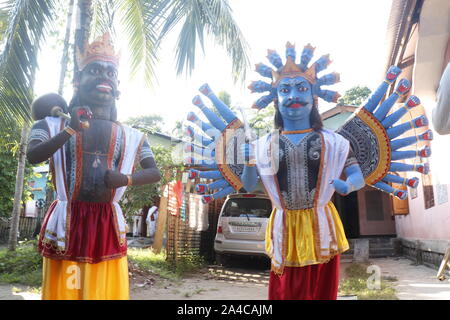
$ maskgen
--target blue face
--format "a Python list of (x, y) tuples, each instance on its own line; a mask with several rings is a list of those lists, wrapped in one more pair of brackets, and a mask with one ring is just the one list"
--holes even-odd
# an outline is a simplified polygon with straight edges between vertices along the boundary
[(285, 78), (280, 81), (277, 88), (279, 110), (283, 119), (294, 120), (298, 120), (309, 119), (310, 114), (313, 106), (313, 97), (311, 84), (303, 77), (297, 77), (293, 78)]

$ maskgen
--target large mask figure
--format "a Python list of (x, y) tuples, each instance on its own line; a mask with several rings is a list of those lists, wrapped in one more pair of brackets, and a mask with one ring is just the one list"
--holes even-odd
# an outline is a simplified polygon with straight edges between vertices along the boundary
[[(143, 133), (116, 122), (116, 109), (115, 102), (118, 97), (118, 58), (110, 41), (109, 35), (105, 34), (86, 47), (85, 53), (78, 54), (79, 71), (76, 76), (75, 93), (68, 107), (63, 98), (55, 94), (44, 95), (33, 102), (32, 109), (36, 121), (31, 131), (27, 158), (32, 163), (37, 163), (50, 159), (50, 165), (57, 198), (51, 206), (45, 217), (39, 239), (39, 250), (44, 258), (44, 271), (42, 294), (43, 299), (128, 299), (129, 295), (126, 232), (126, 221), (118, 203), (128, 185), (139, 185), (157, 182), (160, 178), (149, 143)], [(70, 111), (71, 120), (53, 116), (56, 105), (60, 111)], [(143, 170), (134, 173), (134, 167), (139, 161)]]
[[(190, 157), (189, 162), (202, 165), (209, 170), (191, 170), (190, 176), (217, 180), (208, 185), (202, 184), (196, 186), (198, 192), (211, 193), (204, 195), (204, 201), (208, 202), (234, 192), (253, 191), (259, 177), (271, 199), (274, 207), (266, 233), (266, 251), (272, 260), (272, 269), (269, 286), (269, 299), (336, 299), (339, 280), (339, 254), (346, 251), (349, 247), (338, 212), (330, 200), (334, 192), (345, 195), (368, 184), (403, 199), (407, 196), (406, 191), (392, 188), (389, 181), (416, 188), (418, 178), (406, 179), (397, 176), (395, 171), (408, 171), (413, 170), (425, 173), (429, 169), (424, 165), (410, 165), (394, 161), (418, 156), (425, 157), (431, 153), (428, 148), (418, 151), (399, 151), (398, 149), (415, 143), (419, 140), (432, 140), (431, 132), (407, 138), (394, 139), (410, 129), (426, 125), (428, 120), (423, 116), (398, 126), (392, 126), (409, 110), (420, 103), (415, 95), (408, 98), (403, 108), (387, 116), (395, 101), (409, 91), (409, 83), (405, 80), (400, 81), (394, 94), (380, 104), (381, 100), (389, 86), (395, 81), (401, 69), (390, 67), (385, 80), (368, 101), (336, 132), (324, 129), (318, 110), (318, 98), (335, 103), (340, 96), (335, 92), (321, 87), (339, 82), (339, 75), (334, 73), (316, 76), (330, 64), (329, 56), (323, 56), (308, 67), (315, 49), (309, 45), (305, 46), (297, 65), (295, 47), (288, 42), (286, 49), (286, 62), (283, 66), (281, 57), (274, 51), (269, 50), (268, 59), (276, 69), (259, 63), (255, 70), (263, 76), (269, 78), (272, 82), (254, 81), (249, 88), (254, 92), (269, 92), (255, 102), (254, 108), (261, 109), (273, 103), (276, 109), (275, 120), (276, 130), (247, 144), (242, 142), (250, 137), (248, 125), (242, 123), (232, 111), (218, 99), (207, 85), (201, 86), (200, 91), (212, 100), (223, 119), (207, 108), (199, 97), (194, 98), (194, 104), (201, 108), (210, 123), (205, 123), (192, 113), (187, 118), (206, 134), (201, 134), (193, 127), (188, 127), (188, 132), (195, 140), (186, 150), (202, 156), (202, 161)], [(239, 150), (240, 154), (233, 158), (229, 156), (230, 150)], [(249, 159), (240, 162), (232, 159)]]

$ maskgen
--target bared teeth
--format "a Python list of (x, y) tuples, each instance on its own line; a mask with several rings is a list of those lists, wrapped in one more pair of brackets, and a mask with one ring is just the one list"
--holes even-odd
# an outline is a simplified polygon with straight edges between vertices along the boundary
[(95, 87), (98, 89), (108, 90), (111, 91), (112, 89), (112, 87), (108, 85), (102, 84), (98, 85)]

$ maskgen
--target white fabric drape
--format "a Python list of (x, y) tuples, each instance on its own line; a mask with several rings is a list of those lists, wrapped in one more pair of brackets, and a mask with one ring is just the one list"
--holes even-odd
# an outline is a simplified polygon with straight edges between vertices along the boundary
[[(64, 249), (66, 246), (66, 225), (68, 198), (65, 181), (65, 174), (64, 170), (65, 158), (64, 148), (61, 148), (52, 155), (53, 161), (54, 173), (55, 175), (54, 180), (56, 185), (57, 193), (56, 205), (48, 218), (47, 228), (44, 236), (46, 239), (56, 243), (59, 249)], [(45, 119), (48, 125), (50, 132), (50, 139), (61, 131), (61, 127), (64, 120), (54, 117), (46, 117)]]
[[(143, 133), (135, 129), (129, 127), (123, 126), (125, 135), (125, 142), (124, 155), (121, 167), (117, 169), (123, 174), (131, 174), (133, 169), (138, 150), (141, 143), (143, 137)], [(121, 208), (118, 202), (119, 202), (126, 190), (126, 186), (117, 189), (114, 196), (113, 200), (113, 204), (116, 213), (120, 236), (120, 241), (122, 242), (126, 240), (126, 220), (124, 216)]]
[[(64, 168), (65, 158), (64, 148), (61, 148), (53, 154), (54, 178), (57, 190), (57, 195), (56, 204), (52, 212), (47, 215), (48, 222), (45, 232), (46, 239), (57, 243), (58, 248), (62, 249), (66, 248), (67, 241), (66, 236), (67, 225), (71, 221), (67, 221), (68, 211), (69, 196), (66, 189), (65, 174)], [(133, 169), (134, 163), (143, 135), (138, 130), (123, 126), (125, 135), (125, 145), (123, 150), (124, 154), (122, 164), (118, 170), (124, 174), (131, 174)], [(126, 187), (117, 188), (112, 204), (115, 210), (120, 236), (120, 241), (123, 242), (126, 238), (126, 221), (122, 211), (118, 203), (126, 190)], [(63, 119), (54, 117), (46, 117), (45, 119), (48, 125), (50, 132), (50, 139), (61, 131)]]
[[(322, 162), (318, 200), (316, 209), (319, 229), (320, 249), (322, 251), (317, 253), (326, 256), (333, 250), (337, 250), (337, 244), (331, 240), (336, 238), (335, 226), (330, 213), (325, 210), (326, 204), (330, 201), (335, 189), (331, 182), (340, 177), (349, 151), (349, 142), (343, 137), (331, 131), (325, 129), (321, 131), (323, 137)], [(273, 205), (276, 209), (273, 220), (271, 252), (268, 253), (272, 256), (272, 264), (276, 267), (281, 267), (284, 261), (283, 252), (284, 220), (285, 210), (280, 192), (276, 175), (278, 168), (278, 135), (275, 133), (263, 137), (254, 142), (257, 167), (262, 181), (271, 200)]]

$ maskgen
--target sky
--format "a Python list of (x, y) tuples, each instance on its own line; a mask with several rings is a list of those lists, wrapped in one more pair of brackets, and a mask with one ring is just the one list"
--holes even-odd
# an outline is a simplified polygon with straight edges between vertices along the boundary
[[(275, 49), (283, 59), (286, 41), (296, 44), (298, 58), (304, 45), (311, 43), (316, 49), (312, 62), (324, 54), (329, 54), (333, 62), (323, 73), (339, 72), (341, 76), (341, 82), (328, 88), (342, 93), (356, 85), (368, 86), (373, 91), (382, 80), (385, 66), (385, 37), (391, 4), (391, 0), (370, 1), (366, 0), (316, 0), (312, 1), (296, 0), (228, 0), (234, 17), (249, 46), (249, 57), (251, 68), (247, 73), (247, 78), (242, 82), (233, 83), (231, 72), (231, 62), (224, 49), (207, 40), (204, 53), (197, 47), (196, 67), (192, 74), (177, 76), (175, 66), (175, 47), (177, 36), (177, 28), (162, 45), (159, 55), (160, 60), (155, 71), (157, 81), (152, 88), (146, 87), (141, 78), (132, 79), (128, 77), (127, 53), (126, 46), (122, 45), (122, 55), (121, 66), (119, 70), (121, 98), (118, 102), (118, 119), (123, 121), (130, 117), (152, 114), (160, 114), (164, 120), (164, 129), (170, 132), (177, 120), (184, 120), (188, 111), (199, 111), (191, 102), (193, 97), (199, 93), (198, 88), (207, 81), (215, 92), (226, 91), (231, 94), (232, 105), (242, 105), (249, 117), (256, 111), (249, 109), (260, 94), (251, 94), (247, 87), (252, 80), (264, 80), (261, 76), (253, 71), (254, 65), (260, 62), (270, 65), (266, 58), (267, 49)], [(57, 91), (59, 74), (59, 56), (55, 53), (44, 53), (37, 78), (35, 91), (37, 95)], [(319, 107), (322, 112), (334, 106), (319, 99)], [(72, 93), (67, 91), (64, 95), (69, 100)]]

